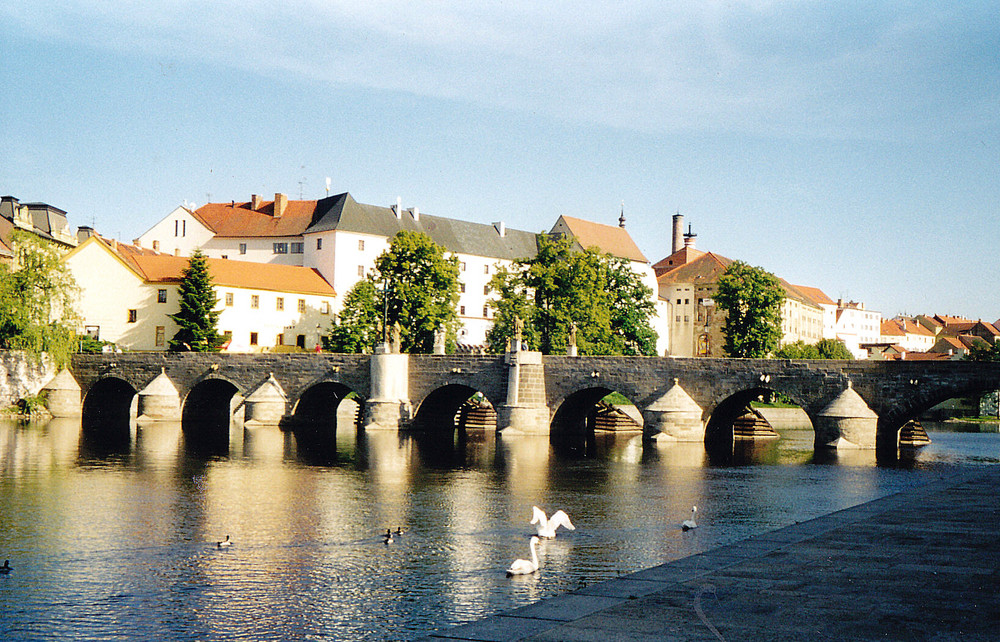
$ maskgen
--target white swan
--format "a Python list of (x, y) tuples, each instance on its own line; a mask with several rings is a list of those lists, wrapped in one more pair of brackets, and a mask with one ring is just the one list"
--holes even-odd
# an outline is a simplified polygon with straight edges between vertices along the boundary
[(223, 548), (227, 548), (231, 546), (232, 542), (229, 535), (227, 535), (225, 540), (217, 542), (217, 547), (221, 549)]
[(557, 510), (550, 518), (546, 518), (545, 514), (538, 506), (533, 506), (533, 516), (529, 524), (536, 524), (537, 536), (545, 538), (552, 538), (556, 537), (556, 530), (559, 526), (563, 526), (570, 530), (575, 530), (567, 514), (561, 510)]
[(516, 575), (522, 575), (531, 574), (537, 571), (539, 566), (536, 548), (539, 538), (538, 536), (532, 536), (530, 540), (531, 560), (519, 559), (515, 560), (507, 570), (506, 573), (508, 577)]
[(693, 505), (692, 509), (691, 518), (682, 522), (681, 527), (683, 531), (687, 531), (692, 529), (697, 528), (697, 524), (695, 520), (695, 515), (697, 511), (697, 507)]

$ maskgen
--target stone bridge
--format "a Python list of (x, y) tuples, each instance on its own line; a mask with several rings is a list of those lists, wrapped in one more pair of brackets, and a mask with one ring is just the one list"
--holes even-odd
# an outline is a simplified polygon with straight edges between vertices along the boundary
[(628, 397), (641, 413), (645, 437), (658, 440), (705, 441), (717, 436), (732, 438), (734, 420), (746, 411), (750, 402), (779, 392), (801, 406), (814, 425), (817, 447), (873, 447), (878, 443), (895, 445), (901, 426), (924, 411), (947, 399), (1000, 389), (1000, 363), (964, 362), (761, 360), (650, 357), (593, 357), (545, 356), (531, 351), (496, 355), (135, 353), (76, 355), (70, 367), (45, 386), (49, 407), (56, 417), (83, 413), (84, 420), (180, 421), (184, 424), (239, 419), (248, 427), (277, 424), (285, 426), (336, 425), (336, 408), (347, 397), (360, 403), (358, 426), (364, 429), (455, 428), (460, 409), (474, 399), (478, 407), (491, 409), (497, 429), (529, 433), (577, 433), (594, 428), (588, 421), (597, 402), (613, 391)]

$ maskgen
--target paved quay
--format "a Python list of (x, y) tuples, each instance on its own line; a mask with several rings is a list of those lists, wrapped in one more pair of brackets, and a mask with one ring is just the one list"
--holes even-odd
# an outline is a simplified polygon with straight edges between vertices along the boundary
[(1000, 465), (942, 478), (925, 485), (821, 517), (467, 624), (434, 632), (420, 642), (465, 641), (589, 641), (902, 640), (1000, 640)]

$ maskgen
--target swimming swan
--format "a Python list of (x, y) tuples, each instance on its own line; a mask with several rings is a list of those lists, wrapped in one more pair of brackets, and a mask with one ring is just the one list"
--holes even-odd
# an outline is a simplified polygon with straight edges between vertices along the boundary
[(533, 516), (529, 524), (536, 524), (537, 536), (545, 538), (552, 538), (556, 537), (556, 530), (559, 526), (563, 526), (570, 530), (575, 530), (567, 514), (561, 510), (557, 510), (550, 518), (546, 518), (545, 514), (538, 506), (533, 506)]
[(695, 515), (697, 510), (697, 506), (693, 506), (692, 509), (691, 518), (682, 522), (681, 527), (683, 531), (687, 531), (692, 529), (697, 528), (697, 524), (695, 520)]
[(217, 542), (217, 547), (221, 549), (230, 547), (232, 544), (232, 542), (229, 535), (227, 535), (225, 540)]
[(536, 550), (536, 546), (539, 541), (539, 536), (532, 536), (530, 540), (531, 560), (519, 559), (515, 560), (507, 570), (506, 573), (508, 577), (516, 575), (524, 575), (531, 574), (537, 571), (539, 566)]
[(0, 566), (0, 574), (9, 574), (12, 569), (9, 564), (9, 560), (5, 560), (3, 566)]

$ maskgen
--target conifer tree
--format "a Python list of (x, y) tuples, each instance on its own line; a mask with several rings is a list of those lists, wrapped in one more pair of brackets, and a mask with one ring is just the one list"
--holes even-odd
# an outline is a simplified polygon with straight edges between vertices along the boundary
[(180, 311), (170, 317), (180, 328), (169, 343), (169, 350), (174, 351), (193, 351), (202, 352), (218, 350), (223, 341), (217, 330), (217, 325), (220, 311), (215, 309), (218, 302), (210, 275), (206, 257), (197, 249), (191, 256), (188, 266), (182, 273), (182, 280), (179, 287), (180, 301)]

